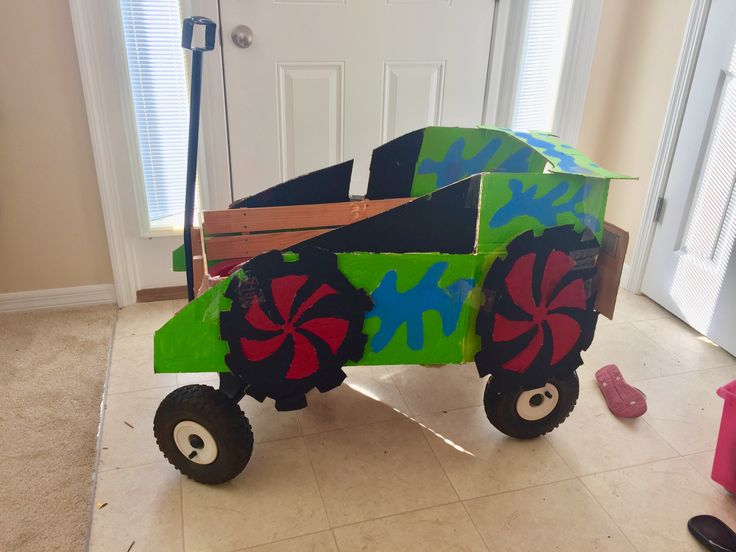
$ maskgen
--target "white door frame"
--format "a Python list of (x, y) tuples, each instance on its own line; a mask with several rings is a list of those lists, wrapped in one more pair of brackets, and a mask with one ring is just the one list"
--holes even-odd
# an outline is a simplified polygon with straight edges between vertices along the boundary
[[(69, 0), (71, 14), (93, 150), (117, 301), (120, 307), (135, 303), (139, 285), (137, 261), (133, 246), (126, 237), (126, 220), (121, 191), (137, 177), (137, 146), (132, 99), (130, 94), (122, 33), (117, 1), (91, 2), (84, 0)], [(232, 186), (227, 145), (227, 124), (221, 48), (223, 34), (220, 27), (220, 46), (204, 60), (204, 73), (200, 159), (203, 208), (230, 203)], [(565, 139), (574, 143), (577, 138), (593, 55), (602, 0), (576, 0), (568, 43), (585, 46), (567, 55), (563, 72), (566, 99), (558, 104), (557, 129)], [(526, 13), (526, 0), (495, 0), (496, 6), (484, 111), (483, 123), (500, 125), (509, 120), (514, 90), (509, 84), (515, 82), (518, 71), (519, 46), (507, 41)], [(184, 11), (208, 16), (219, 23), (218, 0), (183, 0)], [(229, 186), (207, 186), (208, 182), (227, 182)]]
[(664, 196), (681, 127), (690, 92), (712, 0), (694, 0), (689, 16), (682, 48), (653, 169), (650, 183), (641, 220), (639, 232), (633, 252), (629, 282), (622, 282), (623, 286), (636, 293), (640, 292), (648, 259), (657, 225), (655, 214), (659, 202)]
[[(130, 92), (123, 38), (117, 1), (91, 2), (84, 0), (69, 0), (70, 9), (99, 188), (102, 209), (114, 281), (116, 302), (121, 307), (136, 303), (136, 291), (140, 288), (136, 252), (128, 236), (124, 190), (133, 182), (142, 178), (139, 164), (132, 97)], [(202, 202), (204, 209), (211, 205), (223, 206), (229, 204), (231, 199), (224, 96), (222, 84), (222, 61), (219, 47), (213, 52), (208, 54), (203, 68), (202, 117), (199, 179), (202, 189)], [(216, 0), (185, 0), (182, 7), (218, 20)], [(229, 186), (208, 186), (208, 182), (227, 182)]]
[[(83, 0), (69, 0), (69, 2), (92, 145), (96, 168), (98, 184), (114, 281), (116, 301), (121, 306), (126, 306), (135, 302), (138, 284), (136, 258), (132, 245), (127, 241), (123, 209), (118, 192), (132, 176), (131, 171), (130, 144), (128, 144), (119, 86), (115, 86), (115, 77), (121, 72), (115, 65), (115, 55), (112, 60), (102, 54), (103, 50), (98, 45), (110, 41), (109, 33), (112, 28), (108, 2), (98, 2), (90, 3)], [(112, 113), (120, 113), (123, 118), (117, 117), (113, 123)]]

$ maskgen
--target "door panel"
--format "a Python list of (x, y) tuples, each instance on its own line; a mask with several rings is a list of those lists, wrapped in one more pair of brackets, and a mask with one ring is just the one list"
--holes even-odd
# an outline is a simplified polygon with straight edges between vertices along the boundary
[(736, 175), (736, 65), (736, 3), (729, 0), (715, 0), (712, 4), (664, 199), (664, 217), (656, 231), (641, 290), (695, 328), (732, 353), (736, 353), (736, 283), (733, 248), (736, 237), (736, 195), (733, 188)]
[[(471, 126), (481, 123), (489, 56), (494, 2), (483, 0), (349, 0), (342, 1), (260, 0), (220, 0), (224, 64), (234, 197), (245, 197), (276, 183), (343, 160), (355, 158), (352, 193), (364, 193), (367, 184), (370, 153), (378, 144), (420, 127), (434, 124)], [(252, 28), (255, 38), (250, 48), (238, 48), (229, 38), (234, 27), (243, 24)]]
[(278, 63), (279, 131), (281, 174), (288, 179), (340, 162), (342, 158), (344, 64), (340, 62), (330, 63), (305, 63)]
[(441, 116), (445, 65), (443, 61), (436, 62), (392, 62), (384, 64), (384, 92), (382, 106), (382, 124), (381, 141), (386, 142), (421, 127), (440, 124)]

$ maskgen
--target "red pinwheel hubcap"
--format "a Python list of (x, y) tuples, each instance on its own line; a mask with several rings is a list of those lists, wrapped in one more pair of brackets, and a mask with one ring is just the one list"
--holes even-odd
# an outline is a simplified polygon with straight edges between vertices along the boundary
[(518, 373), (525, 373), (538, 357), (543, 348), (546, 328), (551, 336), (551, 366), (557, 364), (571, 352), (581, 336), (581, 326), (573, 316), (576, 311), (587, 310), (585, 286), (582, 278), (573, 279), (563, 286), (559, 285), (575, 266), (575, 260), (565, 253), (558, 250), (550, 253), (545, 262), (537, 301), (534, 292), (533, 279), (537, 253), (532, 252), (519, 257), (514, 263), (505, 278), (504, 283), (511, 302), (524, 313), (520, 318), (511, 318), (498, 312), (494, 314), (492, 341), (496, 343), (510, 342), (523, 336), (530, 341), (520, 352), (502, 364), (503, 369)]
[(305, 275), (287, 275), (270, 280), (271, 294), (274, 300), (275, 310), (270, 316), (264, 311), (258, 298), (254, 298), (245, 312), (245, 321), (258, 332), (258, 337), (240, 337), (240, 343), (243, 354), (248, 361), (261, 361), (271, 356), (284, 347), (289, 347), (293, 352), (286, 375), (287, 379), (303, 379), (315, 373), (319, 368), (319, 358), (316, 346), (321, 339), (335, 355), (345, 340), (348, 330), (348, 320), (326, 316), (310, 316), (310, 311), (327, 297), (339, 293), (333, 287), (324, 283), (311, 293), (299, 304), (295, 304), (295, 298), (310, 278)]

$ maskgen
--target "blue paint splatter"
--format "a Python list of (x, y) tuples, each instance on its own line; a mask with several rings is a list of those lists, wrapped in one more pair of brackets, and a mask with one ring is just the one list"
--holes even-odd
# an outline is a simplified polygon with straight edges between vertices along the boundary
[(530, 162), (530, 158), (532, 151), (529, 147), (525, 147), (512, 154), (495, 169), (498, 172), (508, 172), (512, 173), (521, 172), (529, 172)]
[(523, 139), (531, 146), (542, 150), (544, 155), (559, 159), (559, 161), (554, 162), (555, 166), (562, 171), (575, 174), (593, 174), (590, 170), (577, 164), (573, 156), (560, 150), (563, 146), (573, 150), (574, 148), (563, 144), (559, 145), (534, 136), (529, 133), (516, 131), (514, 134)]
[(436, 187), (440, 188), (458, 181), (467, 176), (482, 172), (492, 156), (497, 152), (502, 143), (501, 139), (493, 139), (474, 156), (468, 159), (464, 158), (462, 154), (465, 146), (465, 137), (461, 137), (452, 143), (444, 158), (440, 162), (429, 158), (422, 160), (418, 168), (418, 174), (435, 174), (437, 178)]
[(547, 227), (556, 226), (558, 215), (569, 212), (575, 216), (587, 227), (596, 232), (600, 229), (600, 222), (593, 215), (576, 212), (575, 206), (588, 196), (592, 188), (591, 184), (585, 184), (568, 200), (559, 204), (554, 204), (568, 192), (570, 186), (567, 181), (563, 181), (544, 196), (536, 198), (537, 185), (532, 185), (524, 192), (522, 182), (516, 179), (510, 179), (509, 186), (513, 197), (493, 215), (489, 222), (489, 228), (498, 228), (504, 226), (519, 216), (531, 216)]
[(376, 317), (380, 319), (380, 328), (371, 341), (372, 351), (377, 352), (385, 349), (401, 325), (406, 324), (407, 332), (407, 345), (413, 350), (422, 350), (424, 342), (423, 312), (434, 310), (440, 314), (444, 336), (449, 336), (455, 331), (463, 303), (474, 284), (473, 279), (459, 279), (445, 288), (440, 288), (439, 281), (448, 266), (448, 262), (437, 262), (430, 267), (416, 286), (402, 293), (397, 290), (397, 274), (395, 270), (387, 272), (376, 289), (371, 295), (375, 306), (365, 317)]

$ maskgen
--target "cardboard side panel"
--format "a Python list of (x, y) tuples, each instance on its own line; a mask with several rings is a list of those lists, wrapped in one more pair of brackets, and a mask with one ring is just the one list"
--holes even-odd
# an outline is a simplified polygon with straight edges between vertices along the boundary
[(477, 258), (469, 255), (417, 254), (402, 254), (347, 253), (338, 255), (338, 267), (355, 287), (364, 289), (370, 295), (374, 305), (372, 310), (367, 312), (363, 331), (369, 336), (364, 355), (357, 363), (362, 365), (423, 363), (428, 364), (461, 362), (464, 358), (464, 343), (470, 320), (474, 321), (477, 308), (474, 304), (474, 294)]
[(603, 224), (609, 180), (547, 173), (543, 174), (490, 174), (483, 179), (480, 210), (478, 252), (501, 251), (515, 237), (531, 229), (539, 236), (545, 228), (572, 224), (577, 232), (581, 233), (588, 227), (600, 242), (603, 231)]
[(307, 174), (271, 187), (252, 196), (237, 200), (231, 204), (229, 208), (256, 207), (264, 207), (342, 202), (349, 201), (349, 190), (353, 161), (351, 160)]
[(453, 183), (470, 175), (485, 172), (541, 172), (546, 164), (545, 158), (535, 150), (511, 136), (506, 131), (475, 128), (456, 128), (430, 127), (425, 130), (423, 143), (416, 164), (411, 191), (411, 196), (420, 196)]
[(598, 270), (594, 285), (597, 291), (595, 307), (598, 312), (608, 318), (613, 319), (619, 286), (629, 239), (629, 233), (614, 225), (605, 221), (601, 248), (597, 263)]
[(382, 199), (404, 197), (409, 197), (416, 165), (424, 134), (424, 128), (392, 140), (381, 146), (373, 151), (370, 166), (369, 180), (366, 198), (371, 199)]
[(225, 356), (229, 351), (227, 343), (220, 339), (220, 311), (230, 309), (231, 301), (223, 295), (231, 279), (227, 278), (211, 288), (195, 300), (184, 307), (170, 320), (155, 333), (154, 340), (154, 371), (158, 373), (197, 372), (227, 372), (228, 368), (225, 362)]
[(334, 230), (296, 245), (291, 249), (297, 251), (304, 246), (315, 246), (335, 253), (350, 252), (396, 253), (433, 252), (456, 254), (473, 252), (475, 247), (476, 229), (478, 210), (478, 195), (481, 177), (477, 175), (456, 183), (443, 189), (367, 219)]
[[(339, 270), (355, 288), (362, 289), (372, 297), (373, 309), (365, 313), (363, 331), (368, 338), (362, 358), (355, 363), (364, 365), (416, 363), (456, 363), (471, 359), (478, 345), (468, 344), (468, 337), (473, 331), (479, 300), (476, 284), (480, 277), (479, 264), (482, 260), (473, 255), (364, 253), (346, 253), (337, 255)], [(228, 372), (226, 357), (230, 349), (227, 342), (222, 339), (221, 312), (231, 310), (232, 301), (226, 296), (226, 291), (237, 274), (220, 282), (182, 309), (155, 334), (154, 343), (156, 372)], [(287, 262), (298, 259), (292, 252), (282, 255)]]

